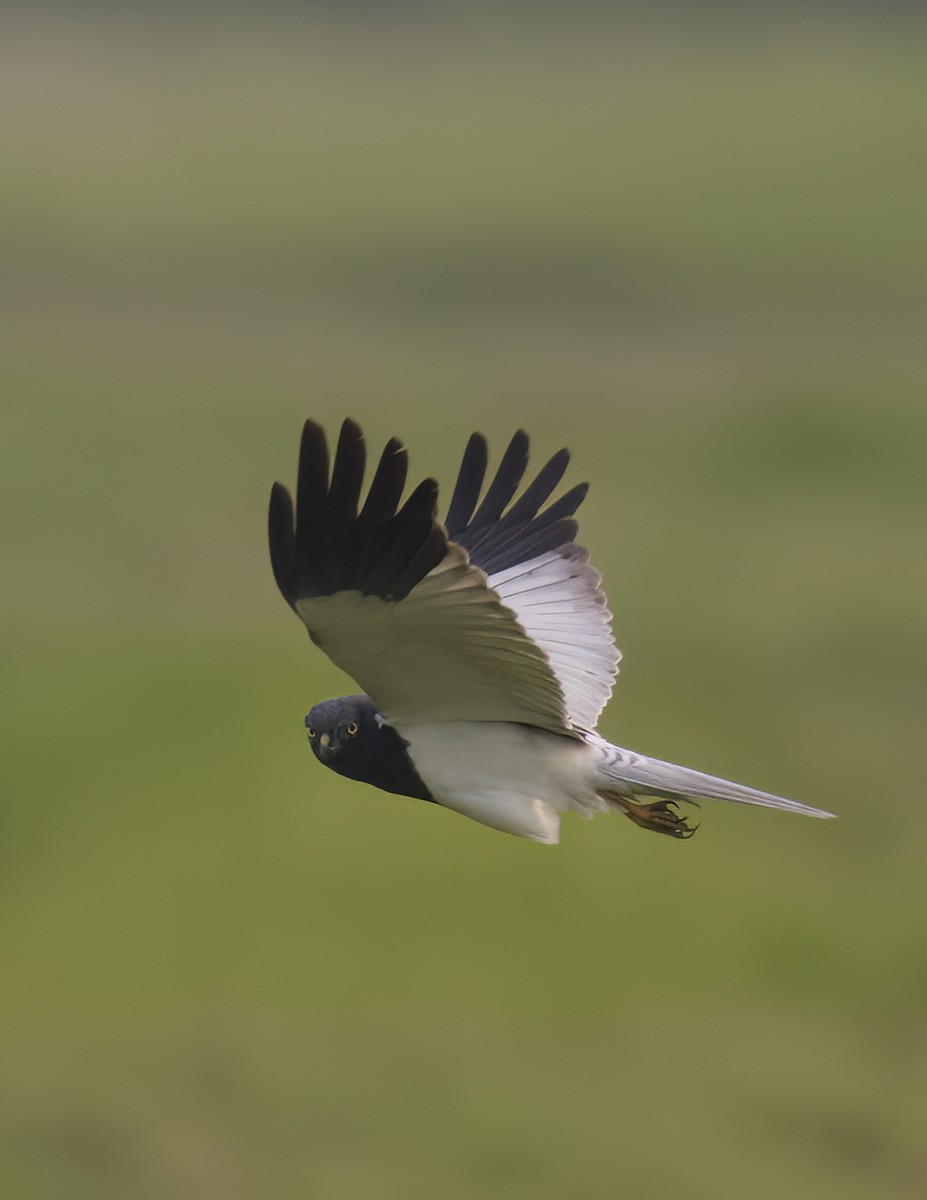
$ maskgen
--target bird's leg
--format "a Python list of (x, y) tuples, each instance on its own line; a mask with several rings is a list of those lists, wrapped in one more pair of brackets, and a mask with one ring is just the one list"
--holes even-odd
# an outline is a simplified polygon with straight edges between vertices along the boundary
[(685, 817), (678, 816), (677, 802), (671, 799), (663, 799), (645, 804), (640, 804), (623, 797), (619, 798), (612, 796), (610, 798), (630, 820), (640, 827), (680, 839), (687, 839), (694, 835), (698, 827), (690, 825)]

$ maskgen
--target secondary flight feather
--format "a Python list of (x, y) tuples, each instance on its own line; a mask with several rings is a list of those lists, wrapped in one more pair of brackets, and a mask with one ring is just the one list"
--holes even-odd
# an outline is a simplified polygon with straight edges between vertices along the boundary
[(342, 774), (392, 792), (434, 801), (496, 828), (550, 844), (559, 839), (559, 814), (567, 808), (586, 816), (615, 808), (645, 828), (685, 838), (694, 831), (677, 804), (707, 798), (771, 807), (821, 817), (830, 813), (613, 746), (594, 731), (612, 690), (620, 659), (599, 574), (577, 539), (576, 512), (587, 493), (584, 483), (555, 496), (570, 460), (561, 449), (528, 481), (528, 435), (517, 431), (487, 486), (488, 446), (480, 433), (468, 441), (445, 518), (439, 519), (437, 482), (426, 478), (405, 498), (408, 455), (396, 438), (386, 442), (365, 495), (366, 451), (361, 428), (348, 419), (343, 424), (332, 463), (322, 427), (307, 421), (302, 436), (295, 503), (282, 483), (273, 486), (269, 516), (270, 561), (280, 591), (308, 629), (311, 640), (356, 681), (364, 693), (315, 704), (306, 720), (311, 745), (321, 762)]

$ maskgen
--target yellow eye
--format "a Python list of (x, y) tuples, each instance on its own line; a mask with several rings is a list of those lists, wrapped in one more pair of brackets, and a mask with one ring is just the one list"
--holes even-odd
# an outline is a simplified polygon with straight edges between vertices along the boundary
[(346, 730), (349, 736), (353, 736), (357, 734), (359, 728), (357, 723), (352, 721), (347, 726)]
[(309, 739), (314, 739), (316, 735), (316, 731), (311, 727), (307, 727), (307, 731)]

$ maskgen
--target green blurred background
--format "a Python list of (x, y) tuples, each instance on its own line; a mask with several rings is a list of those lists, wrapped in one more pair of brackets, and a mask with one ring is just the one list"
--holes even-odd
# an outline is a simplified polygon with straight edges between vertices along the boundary
[[(837, 8), (771, 18), (681, 7), (662, 21), (501, 5), (467, 21), (390, 7), (308, 18), (284, 8), (153, 18), (136, 9), (4, 14), (0, 49), (0, 336), (3, 340), (2, 586), (4, 785), (0, 1014), (0, 1186), (4, 1196), (52, 1198), (615, 1198), (922, 1197), (927, 1185), (927, 925), (922, 761), (925, 727), (927, 280), (927, 29), (899, 12), (878, 21)], [(309, 755), (301, 720), (311, 702), (350, 686), (312, 647), (272, 585), (263, 530), (270, 481), (293, 481), (300, 422), (310, 414), (333, 430), (346, 413), (360, 419), (373, 445), (396, 433), (409, 443), (414, 473), (450, 481), (467, 434), (479, 427), (497, 448), (521, 424), (541, 456), (569, 443), (572, 481), (593, 481), (582, 530), (607, 583), (626, 662), (601, 730), (617, 742), (837, 810), (834, 824), (715, 805), (690, 845), (647, 835), (620, 818), (564, 822), (563, 845), (549, 850), (325, 774)]]

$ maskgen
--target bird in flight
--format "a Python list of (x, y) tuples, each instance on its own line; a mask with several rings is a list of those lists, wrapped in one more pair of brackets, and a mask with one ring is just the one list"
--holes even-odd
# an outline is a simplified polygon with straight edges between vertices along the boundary
[(308, 629), (311, 640), (358, 683), (364, 693), (321, 701), (305, 717), (309, 741), (318, 761), (343, 776), (401, 795), (432, 801), (496, 829), (547, 844), (558, 843), (561, 811), (571, 810), (585, 817), (616, 809), (640, 827), (684, 839), (696, 831), (678, 807), (708, 799), (754, 805), (824, 818), (834, 814), (612, 745), (595, 730), (612, 690), (620, 658), (600, 577), (575, 539), (579, 528), (573, 516), (587, 494), (587, 484), (576, 485), (553, 499), (570, 459), (566, 449), (555, 454), (526, 485), (528, 436), (516, 432), (487, 488), (488, 448), (482, 434), (470, 437), (443, 522), (438, 516), (438, 483), (425, 478), (402, 503), (408, 467), (407, 452), (397, 439), (387, 441), (362, 503), (366, 456), (363, 434), (355, 421), (343, 421), (332, 465), (323, 428), (309, 420), (302, 433), (295, 504), (284, 485), (274, 484), (269, 509), (270, 558), (278, 589)]

